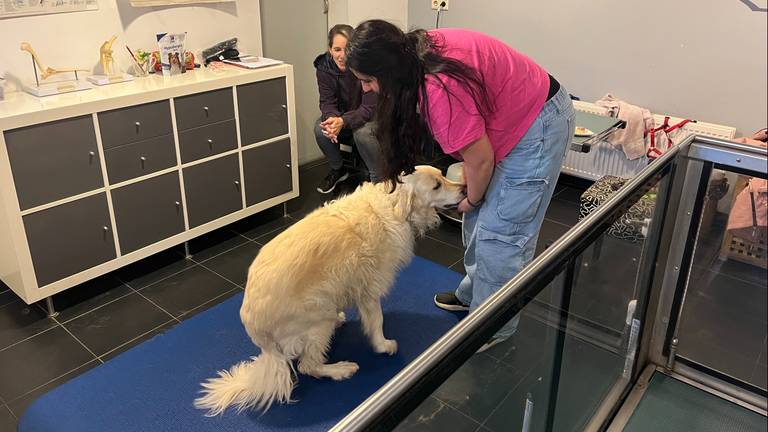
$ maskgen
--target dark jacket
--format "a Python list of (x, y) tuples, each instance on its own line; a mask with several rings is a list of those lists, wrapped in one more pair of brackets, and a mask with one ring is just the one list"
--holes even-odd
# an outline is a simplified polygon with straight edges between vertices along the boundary
[(375, 111), (377, 96), (373, 91), (362, 94), (361, 84), (351, 71), (347, 70), (343, 72), (338, 68), (329, 52), (318, 56), (313, 63), (315, 67), (319, 92), (319, 104), (323, 120), (328, 118), (341, 116), (344, 122), (343, 128), (353, 130), (361, 127), (372, 119)]

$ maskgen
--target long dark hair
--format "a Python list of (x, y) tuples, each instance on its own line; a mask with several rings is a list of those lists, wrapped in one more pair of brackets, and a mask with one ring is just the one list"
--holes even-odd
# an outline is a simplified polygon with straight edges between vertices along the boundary
[(376, 115), (377, 127), (376, 132), (383, 154), (380, 178), (394, 183), (402, 173), (408, 174), (414, 171), (417, 158), (434, 139), (426, 120), (429, 116), (425, 79), (430, 75), (448, 91), (443, 80), (437, 74), (454, 79), (469, 92), (481, 115), (486, 115), (494, 111), (493, 100), (485, 88), (482, 73), (457, 60), (442, 55), (442, 41), (420, 29), (405, 33), (393, 24), (380, 20), (370, 20), (362, 23), (355, 29), (347, 45), (347, 66), (353, 70), (377, 78), (379, 91)]

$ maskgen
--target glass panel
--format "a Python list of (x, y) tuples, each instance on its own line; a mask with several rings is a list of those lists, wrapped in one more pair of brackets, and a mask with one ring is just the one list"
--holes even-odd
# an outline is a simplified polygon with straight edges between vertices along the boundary
[(767, 313), (768, 259), (766, 253), (766, 225), (768, 196), (766, 180), (714, 169), (709, 181), (707, 197), (703, 207), (703, 212), (678, 331), (678, 355), (760, 388), (766, 389), (766, 344), (768, 320)]
[[(557, 337), (557, 331), (548, 321), (557, 322), (553, 312), (543, 314), (530, 303), (520, 314), (520, 322), (516, 332), (511, 338), (481, 353), (476, 354), (464, 364), (398, 426), (397, 431), (424, 431), (435, 430), (446, 431), (477, 430), (482, 423), (488, 429), (494, 431), (523, 430), (523, 424), (530, 421), (530, 431), (544, 431), (545, 427)], [(555, 292), (561, 292), (564, 278), (562, 274), (535, 298), (540, 302), (552, 302), (551, 296)]]
[[(644, 278), (644, 260), (654, 261), (646, 254), (657, 249), (645, 239), (653, 221), (657, 197), (657, 187), (653, 187), (623, 213), (620, 218), (576, 259), (577, 265), (571, 292), (562, 352), (561, 369), (555, 372), (557, 395), (552, 421), (552, 431), (575, 431), (584, 429), (612, 391), (615, 399), (629, 386), (634, 364), (638, 333), (644, 317), (638, 302), (646, 297), (647, 282)], [(592, 194), (613, 179), (603, 178), (584, 194)], [(608, 400), (609, 405), (617, 400)]]

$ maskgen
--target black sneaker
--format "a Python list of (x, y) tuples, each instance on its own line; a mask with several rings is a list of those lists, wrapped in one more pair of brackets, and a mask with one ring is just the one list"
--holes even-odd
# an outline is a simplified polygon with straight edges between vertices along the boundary
[(462, 303), (456, 296), (454, 292), (446, 292), (444, 293), (440, 293), (435, 295), (434, 300), (435, 305), (440, 308), (445, 310), (452, 311), (469, 311), (469, 306)]
[(332, 192), (338, 183), (345, 180), (350, 176), (343, 168), (338, 170), (332, 169), (329, 173), (321, 182), (317, 189), (318, 192), (325, 194)]

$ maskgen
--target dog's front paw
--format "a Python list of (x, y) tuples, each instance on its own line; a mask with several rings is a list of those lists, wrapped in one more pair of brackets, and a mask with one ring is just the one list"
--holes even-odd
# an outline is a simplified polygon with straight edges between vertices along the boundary
[(397, 351), (398, 346), (396, 340), (390, 340), (386, 339), (377, 345), (373, 348), (376, 353), (385, 353), (390, 355), (394, 355)]

